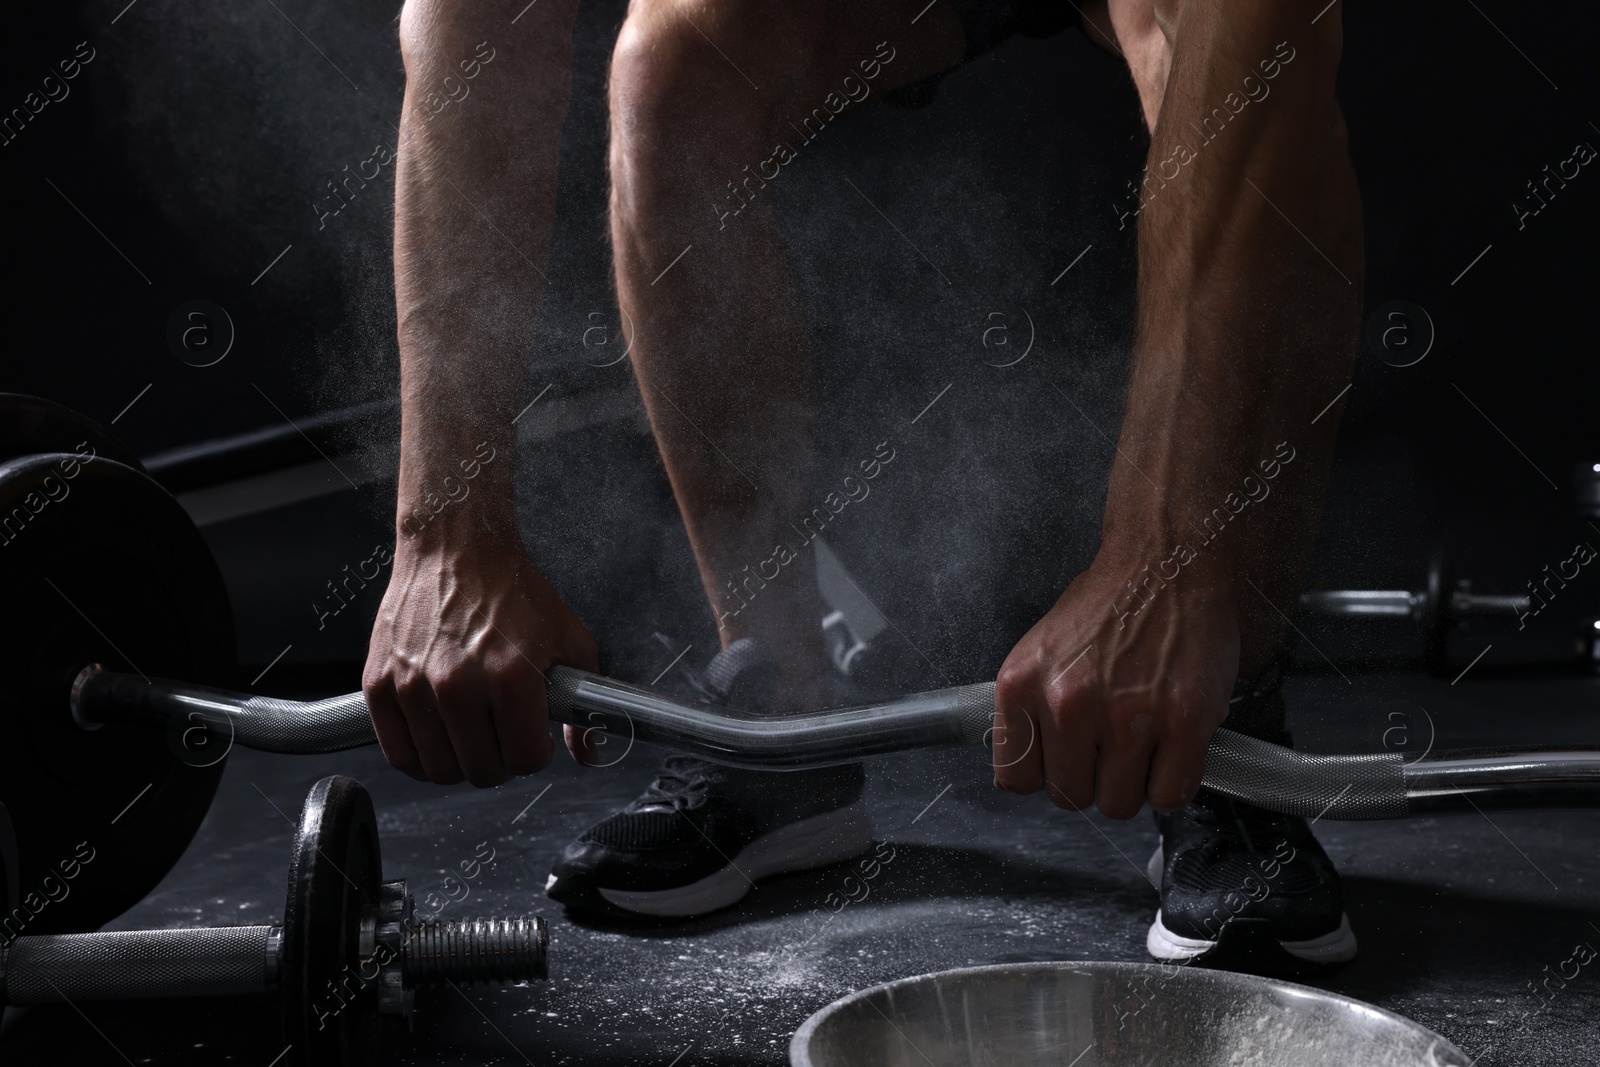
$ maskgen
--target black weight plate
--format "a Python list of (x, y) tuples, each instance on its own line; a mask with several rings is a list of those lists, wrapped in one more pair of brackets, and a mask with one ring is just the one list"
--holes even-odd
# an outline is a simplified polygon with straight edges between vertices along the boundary
[(339, 1067), (369, 1062), (375, 1053), (378, 992), (375, 966), (361, 959), (362, 918), (375, 918), (381, 886), (381, 861), (374, 809), (366, 789), (354, 779), (336, 775), (317, 781), (306, 798), (290, 860), (279, 984), (285, 1036), (291, 1061), (303, 1067)]
[(1450, 640), (1457, 623), (1451, 605), (1451, 598), (1457, 583), (1456, 575), (1443, 550), (1437, 550), (1430, 555), (1425, 590), (1425, 606), (1420, 621), (1424, 636), (1424, 665), (1431, 674), (1442, 677), (1450, 673)]
[(114, 432), (75, 410), (42, 398), (12, 393), (0, 393), (0, 461), (43, 453), (78, 453), (86, 442), (96, 455), (142, 470), (139, 458)]
[(0, 462), (0, 586), (7, 600), (0, 616), (0, 800), (9, 812), (16, 836), (20, 900), (0, 922), (0, 935), (91, 931), (123, 912), (156, 885), (186, 848), (206, 812), (222, 770), (222, 760), (203, 767), (175, 746), (161, 727), (120, 723), (89, 731), (74, 724), (67, 704), (71, 681), (88, 661), (122, 671), (215, 684), (230, 684), (235, 667), (232, 615), (222, 577), (197, 529), (174, 499), (144, 474), (104, 458), (78, 463), (74, 455), (47, 454)]

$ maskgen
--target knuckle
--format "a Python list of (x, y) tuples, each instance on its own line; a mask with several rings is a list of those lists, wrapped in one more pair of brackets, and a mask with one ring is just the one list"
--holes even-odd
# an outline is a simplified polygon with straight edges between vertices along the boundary
[(524, 690), (534, 685), (541, 675), (534, 665), (518, 654), (512, 654), (492, 668), (497, 680), (503, 685), (516, 690)]
[(1033, 681), (1033, 669), (1013, 655), (1003, 665), (996, 679), (996, 691), (997, 703), (1001, 708), (1020, 706), (1026, 699)]
[(369, 696), (383, 688), (386, 683), (392, 684), (393, 681), (386, 656), (374, 656), (369, 658), (362, 675), (361, 684), (363, 692)]
[(1180, 751), (1202, 760), (1212, 737), (1220, 722), (1192, 716), (1169, 716), (1164, 719), (1160, 741), (1163, 746), (1171, 746)]
[(1136, 748), (1149, 746), (1153, 741), (1159, 725), (1163, 723), (1165, 717), (1160, 713), (1159, 709), (1144, 702), (1123, 702), (1114, 708), (1109, 720), (1110, 733), (1114, 744), (1120, 748)]
[(1064, 671), (1046, 685), (1044, 694), (1047, 705), (1055, 712), (1062, 713), (1085, 702), (1092, 692), (1092, 685), (1081, 678), (1074, 678), (1071, 671)]
[(394, 690), (397, 697), (402, 703), (408, 705), (421, 702), (427, 698), (428, 692), (427, 680), (423, 675), (415, 673), (409, 673), (394, 680)]
[(462, 705), (470, 694), (471, 684), (466, 674), (458, 669), (452, 669), (441, 673), (431, 680), (431, 689), (442, 713), (447, 709), (456, 710)]
[(1175, 685), (1162, 705), (1168, 719), (1176, 721), (1202, 721), (1214, 715), (1220, 704), (1225, 707), (1225, 701), (1220, 699), (1210, 688), (1192, 681), (1182, 681)]

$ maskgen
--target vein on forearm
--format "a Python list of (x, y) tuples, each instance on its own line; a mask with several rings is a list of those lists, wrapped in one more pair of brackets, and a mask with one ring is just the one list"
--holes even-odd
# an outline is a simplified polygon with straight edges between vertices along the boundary
[[(1217, 3), (1192, 3), (1185, 9), (1149, 157), (1152, 165), (1178, 157), (1189, 160), (1149, 196), (1138, 220), (1139, 280), (1134, 362), (1121, 449), (1160, 488), (1153, 490), (1137, 472), (1113, 471), (1108, 526), (1139, 524), (1167, 534), (1210, 507), (1249, 464), (1267, 426), (1267, 402), (1281, 377), (1303, 361), (1344, 356), (1342, 340), (1315, 337), (1289, 310), (1322, 298), (1305, 294), (1305, 256), (1318, 256), (1295, 226), (1315, 228), (1328, 189), (1321, 173), (1332, 152), (1342, 152), (1342, 129), (1332, 97), (1327, 48), (1313, 50), (1285, 20), (1286, 4), (1256, 4), (1248, 15), (1223, 16)], [(1247, 77), (1271, 89), (1230, 115), (1226, 125), (1202, 142), (1196, 131), (1231, 94), (1238, 98)], [(1259, 67), (1286, 40), (1296, 57), (1265, 82)]]
[[(509, 453), (539, 306), (543, 293), (554, 217), (558, 148), (569, 92), (571, 2), (529, 14), (513, 36), (493, 11), (452, 10), (450, 18), (415, 0), (407, 7), (414, 24), (404, 28), (408, 81), (402, 118), (396, 190), (394, 263), (401, 365), (402, 429), (400, 488), (402, 504), (483, 441)], [(468, 95), (434, 113), (424, 99), (474, 49), (492, 49), (494, 58), (474, 75)], [(482, 506), (510, 513), (509, 487), (476, 495)], [(494, 465), (493, 481), (508, 480), (512, 463)]]

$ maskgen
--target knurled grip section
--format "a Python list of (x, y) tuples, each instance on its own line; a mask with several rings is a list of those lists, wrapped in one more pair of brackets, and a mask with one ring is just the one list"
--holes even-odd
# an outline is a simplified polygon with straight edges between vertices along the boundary
[(552, 667), (547, 673), (547, 706), (550, 719), (555, 722), (570, 723), (578, 721), (574, 701), (578, 687), (586, 676), (583, 672), (561, 667)]
[(255, 696), (248, 698), (230, 718), (234, 739), (238, 744), (265, 751), (298, 754), (328, 753), (373, 744), (376, 738), (363, 694), (359, 692), (310, 702), (298, 702)]
[(962, 744), (981, 744), (986, 742), (994, 725), (996, 684), (991, 682), (963, 686), (956, 691), (957, 709), (961, 730)]
[[(1208, 750), (1203, 785), (1216, 792), (1275, 811), (1311, 818), (1354, 820), (1404, 818), (1409, 812), (1400, 754), (1332, 755), (1304, 753), (1249, 737), (1227, 729), (1217, 730)], [(986, 743), (993, 723), (995, 684), (989, 683), (958, 689), (958, 711), (964, 744)]]
[(1299, 752), (1220, 728), (1210, 742), (1202, 784), (1210, 790), (1272, 810), (1314, 819), (1355, 820), (1403, 818), (1409, 813), (1402, 757), (1396, 753), (1360, 755), (1330, 755)]
[(269, 990), (267, 945), (272, 926), (230, 927), (29, 936), (19, 937), (0, 953), (0, 981), (6, 1003), (21, 1005), (80, 1001), (252, 994)]

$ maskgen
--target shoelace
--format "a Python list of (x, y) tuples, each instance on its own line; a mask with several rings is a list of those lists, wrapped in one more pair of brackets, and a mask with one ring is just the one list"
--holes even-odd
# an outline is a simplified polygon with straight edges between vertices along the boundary
[(704, 799), (708, 782), (704, 767), (695, 757), (672, 755), (665, 758), (656, 778), (636, 802), (642, 804), (665, 803), (681, 811), (692, 808)]
[(1231, 798), (1220, 798), (1210, 803), (1202, 803), (1199, 807), (1204, 814), (1197, 821), (1210, 825), (1222, 832), (1237, 836), (1250, 854), (1275, 852), (1280, 842), (1289, 840), (1295, 827), (1290, 817), (1236, 801)]

